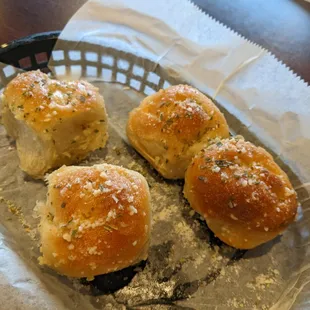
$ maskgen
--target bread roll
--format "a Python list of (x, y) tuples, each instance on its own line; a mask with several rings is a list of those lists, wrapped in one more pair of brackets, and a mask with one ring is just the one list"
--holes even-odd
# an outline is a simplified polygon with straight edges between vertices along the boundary
[(105, 146), (108, 137), (107, 130), (107, 117), (103, 97), (98, 93), (98, 89), (87, 82), (83, 81), (63, 82), (50, 79), (47, 75), (39, 71), (31, 71), (19, 75), (10, 82), (6, 88), (2, 97), (2, 119), (8, 134), (16, 140), (17, 149), (20, 160), (20, 168), (35, 178), (42, 178), (45, 172), (52, 168), (76, 162), (86, 157), (89, 152)]
[(151, 163), (152, 166), (164, 177), (170, 179), (177, 179), (184, 178), (185, 171), (191, 161), (192, 157), (198, 152), (212, 139), (217, 137), (224, 138), (229, 136), (229, 130), (224, 116), (212, 102), (211, 100), (197, 90), (187, 85), (177, 85), (158, 92), (145, 98), (137, 108), (130, 112), (129, 119), (127, 126), (127, 135), (131, 143), (136, 150)]
[(148, 185), (143, 176), (136, 172), (120, 167), (106, 164), (102, 164), (91, 167), (63, 166), (48, 176), (48, 191), (46, 204), (40, 207), (41, 221), (39, 229), (41, 238), (41, 248), (42, 256), (39, 263), (49, 266), (61, 274), (72, 277), (86, 277), (91, 278), (96, 275), (108, 273), (125, 268), (147, 258), (147, 254), (149, 242), (151, 220), (150, 199)]
[(193, 208), (204, 217), (209, 227), (219, 239), (231, 246), (241, 249), (248, 249), (253, 248), (274, 238), (285, 230), (290, 223), (294, 221), (297, 210), (297, 199), (296, 194), (287, 176), (275, 162), (270, 154), (262, 148), (255, 146), (239, 137), (223, 140), (204, 149), (194, 158), (186, 173), (185, 179), (184, 194)]

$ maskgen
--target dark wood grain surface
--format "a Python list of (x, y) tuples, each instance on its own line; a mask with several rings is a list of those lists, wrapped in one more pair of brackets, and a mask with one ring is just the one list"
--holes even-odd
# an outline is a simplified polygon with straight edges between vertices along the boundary
[[(203, 11), (209, 14), (250, 40), (257, 43), (271, 51), (280, 59), (290, 67), (306, 81), (310, 84), (310, 4), (303, 0), (193, 0)], [(21, 37), (40, 32), (63, 29), (66, 23), (79, 7), (87, 1), (85, 0), (0, 0), (0, 45)], [(177, 5), (179, 0), (175, 0)]]

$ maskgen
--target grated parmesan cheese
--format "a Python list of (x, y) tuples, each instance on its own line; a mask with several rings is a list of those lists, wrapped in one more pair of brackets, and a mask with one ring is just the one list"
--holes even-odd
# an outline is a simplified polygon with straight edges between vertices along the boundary
[(289, 187), (285, 187), (285, 197), (288, 197), (295, 194), (295, 191), (292, 189), (287, 188)]
[(108, 177), (108, 176), (105, 171), (103, 171), (100, 173), (100, 177), (103, 178), (107, 179)]
[(139, 213), (138, 212), (136, 208), (132, 205), (129, 206), (130, 213), (129, 214), (131, 215)]
[(219, 167), (215, 165), (216, 166), (213, 166), (211, 170), (212, 170), (212, 172), (218, 173), (221, 169), (219, 168), (221, 167)]
[(112, 186), (113, 184), (111, 180), (107, 180), (106, 182), (105, 180), (105, 184), (108, 186)]
[(71, 235), (67, 233), (64, 233), (62, 237), (63, 237), (63, 239), (69, 242), (71, 242)]
[(248, 185), (248, 184), (247, 180), (243, 179), (241, 179), (240, 182), (240, 184), (244, 187)]
[(230, 216), (233, 220), (237, 220), (239, 219), (232, 214), (230, 214)]
[(100, 189), (95, 189), (97, 190), (93, 190), (92, 194), (96, 197), (100, 195), (101, 191)]
[(70, 244), (69, 244), (68, 248), (69, 250), (73, 250), (74, 249), (74, 245), (72, 243)]
[(111, 210), (108, 212), (107, 219), (105, 220), (110, 221), (111, 219), (115, 219), (117, 215), (115, 210)]
[(115, 202), (118, 203), (119, 200), (118, 199), (113, 193), (112, 196), (112, 197)]
[(91, 255), (96, 254), (97, 250), (97, 246), (95, 246), (87, 248), (87, 252)]

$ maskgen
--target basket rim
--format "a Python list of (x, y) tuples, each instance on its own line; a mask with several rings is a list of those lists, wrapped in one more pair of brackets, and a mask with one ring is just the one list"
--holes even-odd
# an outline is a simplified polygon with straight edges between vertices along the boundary
[(6, 53), (19, 48), (26, 45), (31, 44), (35, 42), (47, 40), (57, 40), (61, 32), (62, 31), (58, 30), (56, 31), (52, 31), (37, 33), (14, 40), (6, 44), (6, 43), (1, 45), (0, 48), (0, 56), (6, 54)]

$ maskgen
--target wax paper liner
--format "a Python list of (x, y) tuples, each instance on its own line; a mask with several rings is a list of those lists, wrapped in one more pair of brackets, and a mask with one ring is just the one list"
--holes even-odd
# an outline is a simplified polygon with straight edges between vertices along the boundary
[[(1, 167), (0, 182), (2, 189), (2, 244), (3, 258), (1, 272), (2, 295), (6, 302), (23, 309), (107, 308), (156, 309), (226, 309), (230, 308), (259, 309), (306, 309), (309, 298), (309, 258), (308, 249), (309, 237), (308, 220), (309, 196), (308, 192), (310, 168), (307, 153), (309, 149), (309, 132), (308, 127), (310, 90), (303, 81), (266, 51), (244, 39), (203, 13), (190, 2), (166, 1), (91, 1), (84, 5), (72, 18), (62, 33), (55, 47), (49, 67), (57, 78), (85, 78), (97, 85), (104, 94), (109, 115), (110, 138), (107, 148), (93, 153), (82, 165), (106, 162), (122, 165), (145, 175), (151, 187), (153, 218), (152, 239), (148, 262), (116, 274), (97, 277), (92, 283), (85, 283), (59, 276), (49, 269), (37, 265), (38, 243), (35, 227), (38, 221), (33, 210), (36, 200), (44, 199), (46, 189), (43, 183), (34, 181), (19, 170), (16, 151), (1, 127)], [(298, 219), (284, 235), (251, 251), (239, 251), (222, 244), (208, 229), (202, 220), (192, 212), (182, 195), (182, 182), (166, 182), (128, 145), (124, 130), (128, 112), (145, 96), (163, 87), (182, 82), (189, 83), (214, 98), (226, 117), (232, 132), (242, 134), (249, 140), (268, 149), (290, 177), (301, 202)], [(12, 68), (1, 70), (1, 81), (4, 86), (15, 74)], [(107, 293), (108, 288), (115, 287), (116, 281), (122, 287), (112, 293)]]

